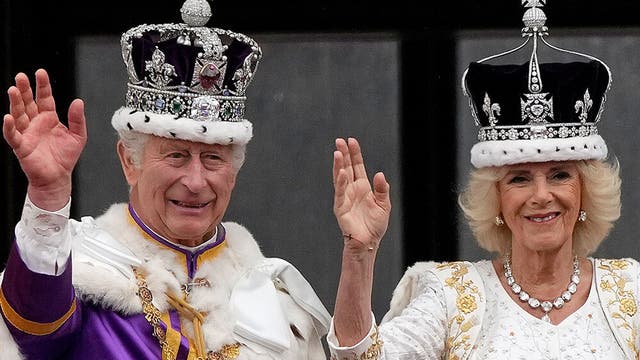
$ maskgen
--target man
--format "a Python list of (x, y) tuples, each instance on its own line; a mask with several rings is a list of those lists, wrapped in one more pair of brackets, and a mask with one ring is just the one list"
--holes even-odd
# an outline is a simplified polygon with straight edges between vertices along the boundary
[(114, 204), (100, 218), (83, 217), (81, 221), (69, 220), (72, 172), (87, 140), (83, 101), (75, 99), (68, 109), (68, 128), (59, 121), (48, 75), (43, 69), (36, 71), (35, 95), (27, 75), (18, 73), (15, 85), (8, 90), (11, 112), (3, 117), (3, 136), (15, 153), (28, 180), (27, 196), (20, 222), (15, 227), (16, 240), (2, 277), (0, 296), (0, 358), (17, 359), (327, 359), (320, 339), (325, 335), (331, 317), (303, 276), (290, 264), (281, 259), (264, 257), (247, 229), (233, 222), (222, 222), (253, 129), (244, 116), (245, 91), (254, 74), (262, 53), (258, 45), (246, 35), (204, 27), (212, 11), (204, 0), (187, 0), (181, 10), (185, 24), (140, 25), (123, 34), (121, 44), (129, 78), (126, 105), (114, 113), (112, 124), (120, 136), (116, 149), (130, 190), (129, 204)]

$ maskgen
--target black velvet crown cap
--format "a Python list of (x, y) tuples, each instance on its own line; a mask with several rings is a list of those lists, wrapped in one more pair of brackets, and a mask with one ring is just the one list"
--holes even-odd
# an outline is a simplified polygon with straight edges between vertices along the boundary
[[(463, 90), (468, 98), (473, 117), (478, 128), (477, 143), (471, 148), (471, 162), (476, 168), (532, 162), (598, 159), (604, 159), (607, 155), (607, 147), (597, 129), (611, 82), (611, 74), (607, 65), (595, 57), (559, 48), (548, 43), (543, 37), (548, 35), (544, 22), (547, 18), (540, 8), (544, 3), (540, 1), (522, 2), (528, 9), (523, 17), (525, 25), (521, 32), (526, 41), (517, 48), (470, 63), (463, 76)], [(567, 54), (575, 55), (579, 60), (567, 62), (540, 62), (537, 55), (538, 41), (555, 50)], [(500, 57), (504, 59), (510, 54), (524, 47), (531, 39), (534, 46), (529, 60), (521, 65), (502, 60), (498, 65), (489, 61)]]

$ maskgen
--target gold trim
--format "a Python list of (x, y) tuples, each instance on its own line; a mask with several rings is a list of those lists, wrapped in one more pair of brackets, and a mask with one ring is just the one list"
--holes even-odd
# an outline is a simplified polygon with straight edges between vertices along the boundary
[(378, 327), (375, 325), (373, 333), (368, 337), (371, 339), (372, 343), (367, 350), (358, 356), (357, 354), (354, 354), (350, 357), (343, 357), (339, 359), (334, 356), (331, 357), (331, 360), (374, 360), (378, 359), (381, 353), (382, 349), (383, 341), (379, 337)]
[(447, 262), (436, 265), (436, 269), (440, 271), (450, 271), (450, 276), (445, 279), (444, 285), (454, 290), (456, 294), (456, 303), (457, 313), (453, 314), (448, 321), (449, 335), (445, 343), (447, 356), (447, 359), (454, 359), (465, 358), (472, 347), (472, 339), (468, 332), (473, 328), (478, 325), (474, 316), (470, 316), (478, 309), (478, 304), (481, 295), (477, 285), (470, 279), (465, 279), (465, 275), (469, 274), (469, 266), (463, 262)]
[(633, 285), (633, 281), (622, 276), (624, 270), (631, 266), (630, 262), (624, 259), (610, 260), (600, 259), (599, 269), (603, 270), (604, 272), (600, 279), (600, 289), (609, 295), (608, 302), (602, 304), (609, 309), (609, 314), (616, 324), (621, 333), (625, 334), (626, 345), (635, 357), (636, 359), (640, 359), (640, 353), (637, 347), (638, 331), (633, 325), (633, 319), (637, 314), (638, 310), (634, 289), (626, 289), (628, 283)]
[(76, 309), (76, 299), (74, 299), (69, 310), (60, 318), (54, 322), (46, 323), (40, 323), (28, 320), (19, 315), (11, 306), (6, 299), (1, 288), (0, 290), (0, 309), (7, 319), (14, 327), (27, 334), (39, 336), (49, 335), (57, 330), (72, 316)]
[[(133, 267), (133, 271), (136, 277), (139, 288), (138, 295), (141, 301), (145, 318), (153, 328), (153, 334), (158, 340), (162, 349), (162, 360), (174, 360), (177, 356), (174, 351), (180, 343), (179, 338), (177, 340), (175, 335), (182, 336), (180, 333), (171, 328), (168, 313), (161, 314), (159, 309), (152, 304), (153, 296), (147, 285), (146, 280), (143, 274), (139, 272), (137, 268)], [(240, 350), (240, 343), (226, 344), (222, 346), (219, 350), (206, 352), (203, 337), (201, 333), (201, 325), (204, 320), (204, 316), (198, 312), (185, 301), (172, 294), (167, 294), (169, 303), (176, 308), (180, 314), (189, 313), (193, 315), (190, 320), (194, 322), (194, 329), (198, 335), (195, 343), (196, 353), (195, 360), (234, 360), (239, 356)], [(192, 340), (189, 338), (189, 353), (188, 358), (192, 358), (191, 350)], [(163, 318), (167, 328), (168, 335), (160, 324)], [(177, 346), (173, 348), (168, 341)]]
[[(161, 346), (162, 352), (162, 360), (174, 360), (176, 356), (170, 346), (166, 339), (167, 335), (165, 330), (160, 325), (161, 321), (160, 321), (162, 314), (156, 306), (152, 304), (153, 296), (147, 285), (146, 280), (142, 274), (134, 266), (132, 268), (136, 278), (139, 289), (137, 294), (141, 301), (143, 312), (147, 321), (153, 327), (153, 336), (157, 338)], [(169, 323), (167, 323), (167, 330), (171, 329)]]

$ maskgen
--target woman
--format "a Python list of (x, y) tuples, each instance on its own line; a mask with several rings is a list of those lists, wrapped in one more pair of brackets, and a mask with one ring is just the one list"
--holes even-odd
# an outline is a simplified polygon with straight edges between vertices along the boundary
[[(333, 172), (335, 187), (334, 211), (344, 236), (342, 272), (328, 341), (333, 359), (552, 359), (610, 359), (639, 359), (638, 342), (639, 317), (637, 313), (640, 265), (633, 259), (597, 259), (589, 257), (609, 232), (620, 212), (620, 181), (617, 162), (607, 160), (607, 147), (596, 128), (611, 77), (605, 64), (591, 56), (587, 62), (538, 64), (536, 55), (523, 65), (489, 65), (482, 62), (471, 63), (463, 81), (479, 128), (479, 142), (471, 149), (471, 162), (476, 167), (458, 201), (480, 246), (497, 254), (494, 259), (475, 262), (418, 263), (408, 269), (394, 292), (390, 309), (378, 326), (371, 310), (371, 295), (376, 249), (387, 227), (390, 210), (389, 185), (381, 172), (369, 183), (358, 142), (354, 139), (337, 139)], [(530, 27), (534, 40), (542, 36)]]

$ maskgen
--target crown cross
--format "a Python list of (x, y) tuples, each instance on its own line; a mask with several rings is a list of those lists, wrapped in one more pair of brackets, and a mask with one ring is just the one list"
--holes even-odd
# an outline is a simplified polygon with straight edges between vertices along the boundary
[(590, 94), (587, 88), (583, 97), (583, 100), (580, 100), (576, 101), (575, 107), (576, 113), (580, 112), (579, 118), (581, 123), (586, 123), (588, 115), (588, 113), (592, 106), (594, 101), (590, 98)]
[(497, 122), (497, 120), (496, 116), (500, 116), (500, 113), (501, 109), (499, 104), (497, 103), (491, 103), (491, 101), (488, 95), (488, 93), (485, 93), (484, 102), (483, 107), (482, 105), (483, 110), (488, 117), (488, 119), (490, 126), (495, 126)]
[(553, 97), (547, 93), (539, 93), (537, 94), (524, 94), (524, 98), (521, 98), (521, 111), (522, 121), (527, 124), (548, 124), (547, 118), (553, 121)]
[(177, 76), (174, 66), (165, 62), (166, 58), (164, 53), (156, 47), (156, 49), (152, 55), (152, 60), (145, 61), (145, 70), (153, 83), (158, 87), (165, 87), (171, 80), (171, 78)]

